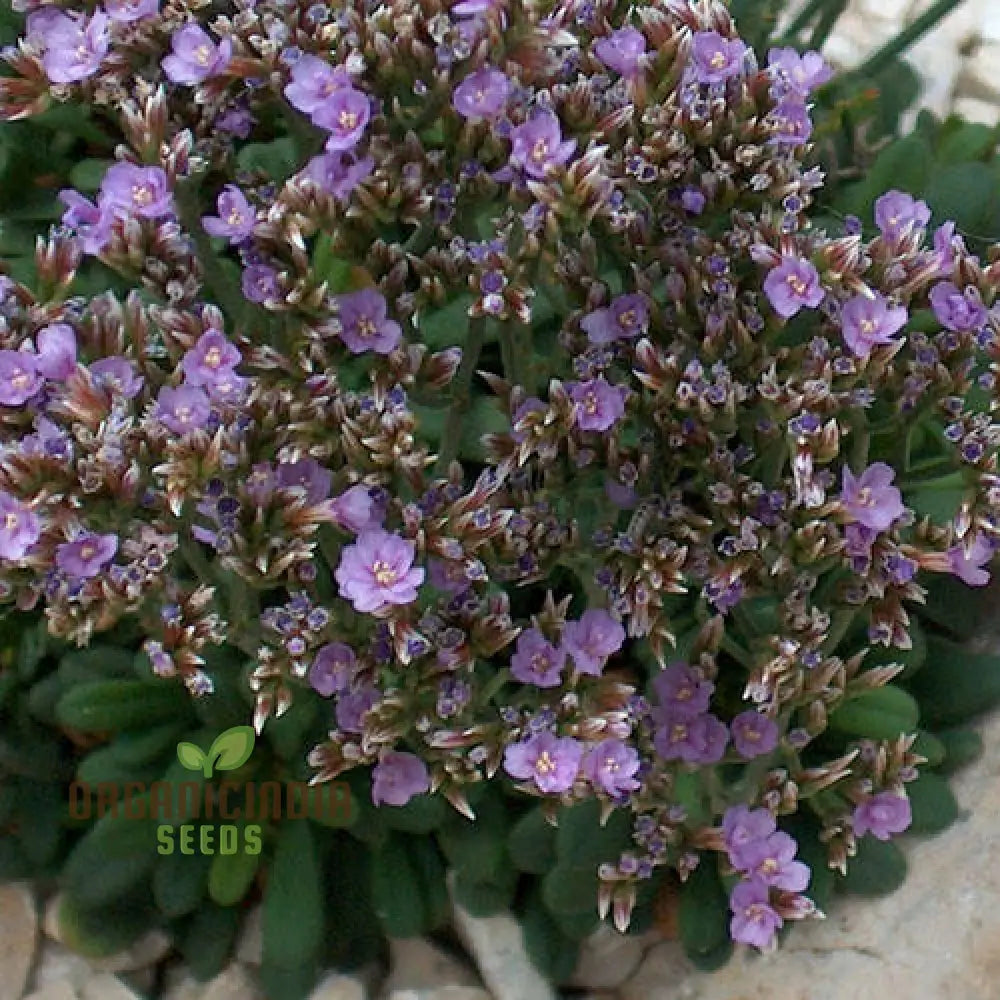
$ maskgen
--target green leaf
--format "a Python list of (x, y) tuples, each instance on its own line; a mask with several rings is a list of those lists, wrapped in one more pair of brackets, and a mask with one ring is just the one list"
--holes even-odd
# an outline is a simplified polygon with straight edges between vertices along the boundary
[(97, 192), (101, 185), (108, 168), (115, 162), (110, 160), (87, 158), (78, 161), (71, 169), (69, 175), (69, 185), (84, 193)]
[(273, 969), (292, 969), (313, 963), (319, 953), (325, 931), (322, 889), (323, 877), (311, 825), (305, 820), (285, 820), (280, 828), (263, 902), (263, 965)]
[(414, 834), (426, 834), (440, 826), (448, 815), (449, 809), (441, 795), (423, 794), (411, 798), (404, 806), (379, 806), (379, 816), (389, 828)]
[[(194, 744), (187, 742), (180, 742), (177, 746), (177, 757), (183, 767), (190, 770), (197, 771), (201, 769), (210, 756)], [(210, 777), (211, 771), (210, 764), (208, 769)]]
[(171, 919), (185, 916), (195, 911), (206, 897), (208, 872), (213, 859), (211, 855), (198, 852), (189, 855), (175, 849), (172, 853), (161, 855), (156, 863), (152, 878), (153, 898), (157, 907), (164, 916)]
[(909, 687), (920, 704), (925, 723), (933, 728), (956, 724), (983, 713), (1000, 702), (1000, 656), (972, 653), (959, 645), (937, 636), (928, 636), (928, 665), (909, 682)]
[(575, 968), (579, 952), (579, 944), (562, 932), (557, 922), (544, 904), (540, 896), (536, 894), (529, 899), (522, 918), (523, 938), (527, 954), (538, 970), (552, 982), (559, 983), (569, 979)]
[(298, 158), (295, 142), (290, 138), (280, 138), (268, 143), (248, 143), (237, 153), (237, 166), (242, 171), (259, 171), (266, 175), (270, 181), (279, 185), (296, 170)]
[(559, 862), (593, 866), (595, 870), (601, 863), (616, 861), (623, 850), (632, 844), (632, 828), (630, 816), (626, 810), (618, 809), (613, 812), (604, 826), (600, 824), (600, 805), (595, 798), (583, 803), (559, 810), (556, 843)]
[(924, 191), (924, 197), (938, 221), (954, 220), (959, 230), (978, 236), (985, 236), (997, 207), (997, 183), (995, 171), (983, 163), (971, 162), (938, 169), (932, 174)]
[(222, 907), (206, 901), (178, 926), (177, 943), (183, 959), (195, 977), (202, 981), (212, 979), (227, 966), (240, 924), (240, 911), (232, 907)]
[(145, 901), (110, 900), (108, 905), (91, 908), (84, 907), (69, 893), (60, 896), (56, 918), (62, 943), (77, 953), (89, 958), (101, 958), (120, 952), (134, 942), (157, 922), (156, 911)]
[(943, 774), (950, 774), (965, 765), (977, 759), (983, 753), (983, 741), (981, 735), (975, 730), (964, 728), (955, 728), (936, 732), (936, 735), (945, 748), (945, 757), (939, 769)]
[(597, 911), (597, 898), (598, 884), (597, 867), (591, 864), (561, 862), (546, 875), (542, 882), (542, 897), (547, 908), (554, 914), (575, 915)]
[(470, 321), (468, 310), (475, 298), (469, 293), (462, 293), (454, 299), (439, 308), (434, 309), (419, 317), (419, 333), (421, 342), (426, 343), (433, 352), (451, 346), (462, 346), (468, 336)]
[(135, 680), (109, 680), (83, 684), (67, 692), (56, 705), (56, 715), (60, 722), (69, 728), (90, 732), (136, 728), (184, 718), (190, 715), (190, 698), (181, 686), (170, 682), (148, 683)]
[(238, 835), (236, 852), (232, 854), (218, 853), (213, 857), (208, 878), (208, 892), (212, 900), (222, 906), (232, 906), (242, 901), (252, 886), (261, 861), (261, 853), (251, 853), (246, 850), (247, 843), (244, 837), (245, 823), (237, 824)]
[(841, 889), (849, 894), (863, 896), (878, 896), (894, 891), (904, 881), (907, 868), (905, 856), (900, 848), (893, 841), (880, 841), (869, 834), (858, 841), (857, 855), (848, 861), (847, 875), (838, 883)]
[(420, 880), (405, 846), (405, 839), (398, 834), (392, 836), (377, 850), (373, 852), (371, 874), (371, 898), (373, 907), (385, 933), (391, 937), (415, 937), (425, 932), (429, 924), (429, 917)]
[(951, 164), (967, 161), (987, 159), (995, 150), (997, 137), (995, 129), (984, 124), (966, 122), (956, 116), (943, 123), (940, 130), (941, 134), (935, 153), (937, 160), (941, 163)]
[(523, 815), (512, 827), (507, 844), (508, 853), (513, 863), (520, 871), (541, 875), (549, 871), (556, 864), (556, 829), (546, 821), (541, 807), (535, 807)]
[(925, 730), (920, 730), (910, 752), (923, 756), (927, 759), (926, 767), (937, 767), (946, 759), (947, 749), (943, 741), (932, 733)]
[(926, 140), (915, 134), (888, 144), (869, 169), (864, 180), (850, 188), (840, 206), (845, 212), (855, 214), (864, 220), (871, 219), (875, 200), (887, 190), (893, 188), (919, 194), (924, 188), (929, 172), (931, 160), (931, 150)]
[(701, 862), (682, 885), (680, 892), (679, 921), (680, 938), (686, 954), (694, 963), (715, 962), (729, 940), (729, 912), (728, 899), (722, 885), (714, 855), (705, 853), (701, 857)]
[(467, 869), (460, 869), (455, 875), (453, 890), (455, 901), (473, 916), (482, 917), (490, 916), (507, 910), (512, 903), (517, 877), (506, 879), (504, 884), (492, 881), (477, 880), (474, 874)]
[(830, 714), (829, 725), (831, 730), (852, 736), (880, 739), (892, 739), (903, 733), (909, 733), (916, 729), (919, 716), (919, 707), (913, 697), (905, 691), (891, 684), (879, 688), (865, 690), (853, 696), (849, 696)]
[(864, 669), (896, 663), (903, 664), (904, 670), (895, 678), (899, 680), (911, 676), (925, 664), (927, 656), (927, 646), (925, 633), (918, 620), (912, 620), (908, 628), (912, 644), (909, 650), (878, 645), (870, 649), (863, 662)]
[(114, 816), (109, 812), (76, 844), (65, 865), (63, 876), (67, 892), (77, 905), (90, 908), (108, 905), (149, 877), (157, 858), (157, 843), (154, 823), (149, 820), (132, 818), (122, 814)]
[(208, 755), (209, 759), (208, 768), (210, 777), (213, 760), (216, 770), (235, 770), (244, 764), (249, 758), (254, 749), (255, 733), (253, 727), (245, 725), (229, 729), (219, 735), (213, 742)]
[(912, 820), (909, 831), (921, 833), (934, 833), (947, 829), (959, 816), (959, 807), (946, 779), (939, 775), (925, 771), (914, 781), (907, 783), (906, 791), (910, 801), (912, 813)]

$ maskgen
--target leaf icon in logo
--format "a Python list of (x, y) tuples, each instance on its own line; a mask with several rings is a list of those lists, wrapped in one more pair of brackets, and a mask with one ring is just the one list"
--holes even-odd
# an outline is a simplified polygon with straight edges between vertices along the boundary
[(248, 760), (254, 748), (255, 734), (253, 727), (245, 725), (233, 727), (219, 734), (213, 742), (207, 754), (194, 744), (187, 742), (178, 743), (177, 754), (182, 766), (191, 770), (202, 770), (205, 778), (212, 778), (214, 769), (225, 770), (235, 770)]
[(202, 769), (206, 759), (205, 753), (195, 744), (188, 742), (180, 742), (177, 747), (177, 755), (180, 762), (185, 768), (196, 771)]

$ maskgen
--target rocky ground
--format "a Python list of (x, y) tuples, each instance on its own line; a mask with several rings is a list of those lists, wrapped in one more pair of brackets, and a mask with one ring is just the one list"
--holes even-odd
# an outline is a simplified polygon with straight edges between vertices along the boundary
[[(703, 975), (690, 968), (676, 943), (658, 938), (621, 938), (606, 929), (587, 944), (575, 980), (581, 1000), (872, 1000), (895, 994), (938, 1000), (995, 1000), (1000, 991), (1000, 867), (991, 863), (1000, 851), (1000, 717), (983, 724), (986, 754), (953, 783), (965, 817), (941, 837), (909, 842), (910, 874), (900, 891), (877, 900), (846, 899), (831, 909), (826, 920), (798, 927), (780, 951), (767, 957), (743, 954), (718, 973)], [(82, 959), (61, 942), (54, 900), (39, 900), (29, 886), (0, 886), (0, 1000), (139, 1000), (155, 991), (165, 1000), (258, 1000), (252, 969), (260, 960), (259, 919), (250, 919), (233, 964), (210, 983), (198, 983), (170, 958), (167, 938), (153, 932), (124, 953), (96, 962)], [(507, 917), (478, 919), (456, 910), (455, 926), (468, 955), (453, 954), (422, 940), (393, 941), (390, 969), (349, 976), (331, 972), (317, 987), (311, 1000), (557, 1000), (526, 959), (519, 926)], [(952, 111), (992, 126), (1000, 117), (1000, 0), (967, 0), (913, 50), (909, 58), (926, 79), (923, 104), (942, 116)], [(831, 61), (845, 69), (854, 65), (931, 5), (932, 0), (853, 0), (825, 51)]]

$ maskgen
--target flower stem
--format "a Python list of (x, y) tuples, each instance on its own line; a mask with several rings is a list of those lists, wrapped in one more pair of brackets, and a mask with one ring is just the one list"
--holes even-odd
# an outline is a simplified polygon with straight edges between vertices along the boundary
[(475, 318), (470, 323), (469, 332), (457, 373), (452, 383), (451, 394), (452, 402), (446, 419), (434, 474), (441, 476), (446, 475), (449, 464), (457, 455), (463, 428), (463, 420), (471, 404), (472, 397), (471, 390), (472, 381), (485, 340), (486, 330), (486, 321), (482, 318)]

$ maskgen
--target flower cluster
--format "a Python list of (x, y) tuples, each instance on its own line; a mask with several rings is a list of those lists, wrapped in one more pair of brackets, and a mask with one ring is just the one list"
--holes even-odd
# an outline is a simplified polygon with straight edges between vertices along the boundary
[[(811, 915), (807, 872), (780, 820), (812, 808), (832, 867), (843, 870), (864, 833), (888, 837), (909, 825), (905, 783), (917, 776), (913, 737), (834, 740), (826, 726), (839, 707), (892, 681), (900, 664), (866, 665), (873, 645), (904, 651), (933, 573), (983, 586), (1000, 539), (999, 429), (991, 402), (1000, 355), (1000, 264), (979, 261), (947, 222), (932, 230), (929, 207), (901, 192), (886, 192), (869, 218), (829, 232), (809, 220), (823, 171), (808, 166), (811, 92), (830, 77), (820, 56), (775, 49), (761, 67), (720, 3), (490, 0), (320, 4), (266, 0), (211, 6), (111, 0), (84, 15), (25, 0), (30, 17), (0, 85), (0, 117), (14, 121), (61, 102), (100, 104), (120, 128), (118, 153), (93, 198), (67, 188), (61, 225), (38, 243), (36, 289), (0, 278), (0, 596), (22, 609), (43, 608), (50, 632), (83, 645), (124, 620), (139, 625), (153, 674), (211, 698), (210, 646), (230, 645), (252, 659), (253, 721), (259, 732), (297, 700), (312, 699), (328, 737), (303, 751), (320, 781), (370, 767), (372, 800), (391, 809), (432, 791), (471, 817), (470, 787), (500, 779), (554, 807), (592, 799), (630, 816), (633, 846), (601, 870), (600, 907), (626, 926), (641, 882), (666, 868), (683, 878), (713, 853), (740, 875), (731, 897), (733, 939), (768, 948), (781, 921)], [(110, 274), (126, 294), (73, 295), (78, 268)], [(744, 805), (718, 792), (732, 782)]]

